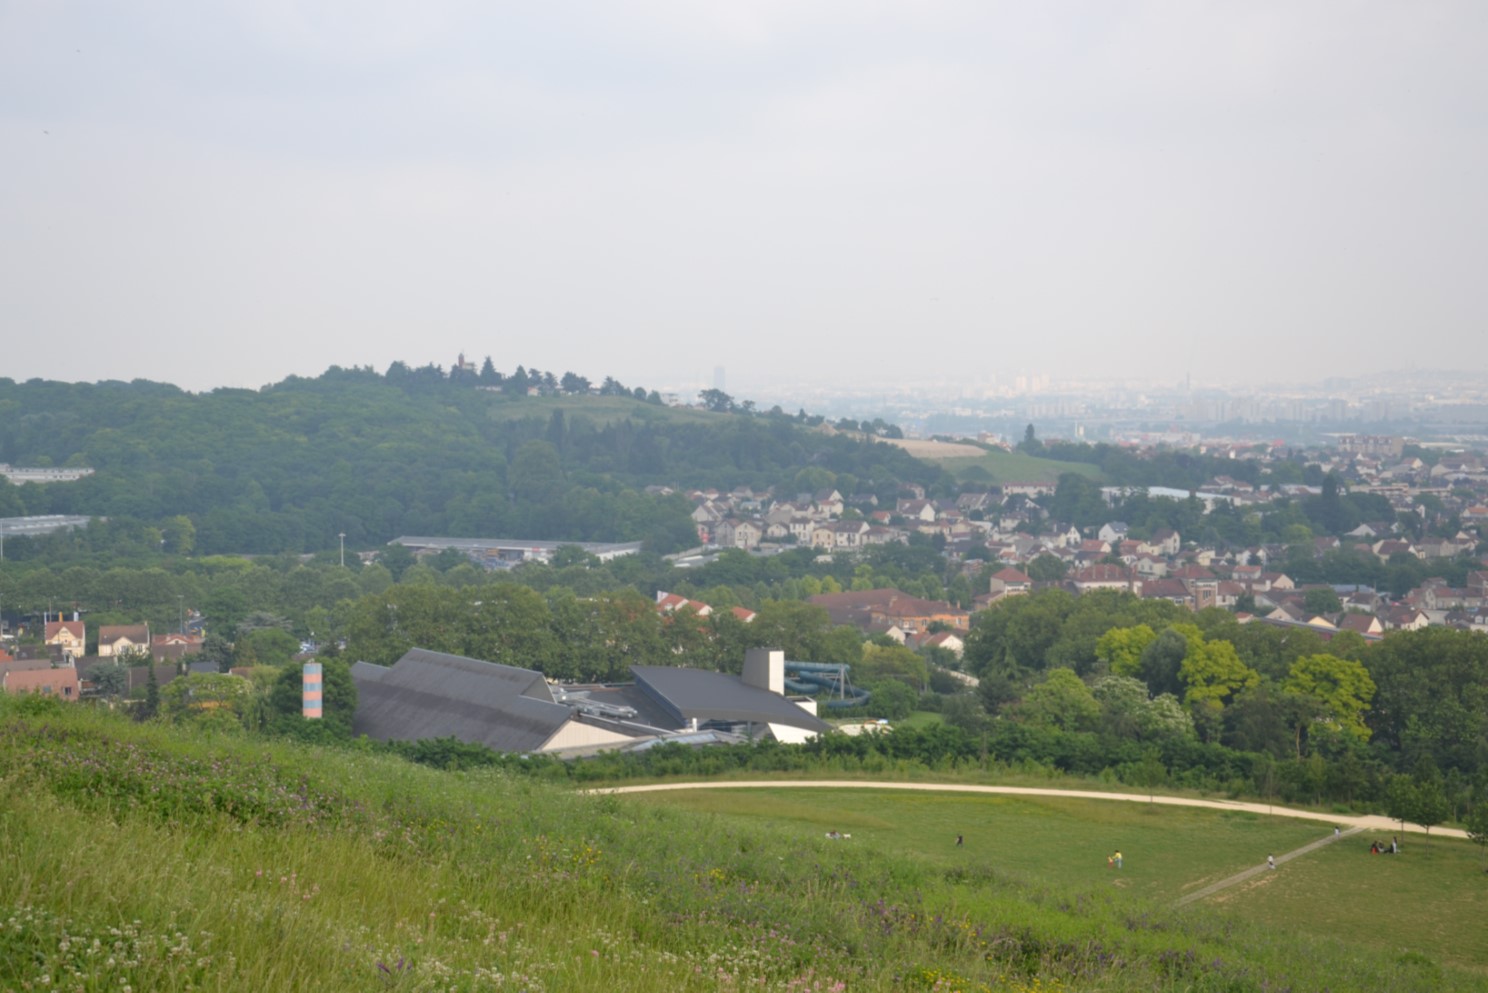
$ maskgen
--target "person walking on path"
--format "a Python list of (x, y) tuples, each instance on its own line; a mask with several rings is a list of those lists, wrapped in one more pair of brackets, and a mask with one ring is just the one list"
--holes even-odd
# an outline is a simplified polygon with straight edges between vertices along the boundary
[(1266, 862), (1268, 869), (1276, 869), (1276, 863), (1273, 854), (1268, 854)]

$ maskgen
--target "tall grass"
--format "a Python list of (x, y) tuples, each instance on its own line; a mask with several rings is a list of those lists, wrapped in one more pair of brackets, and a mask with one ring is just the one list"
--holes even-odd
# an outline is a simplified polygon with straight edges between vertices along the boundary
[(834, 844), (813, 831), (787, 835), (739, 819), (680, 811), (629, 798), (589, 797), (497, 770), (441, 773), (367, 751), (320, 751), (232, 738), (188, 739), (161, 728), (128, 725), (81, 708), (39, 708), (0, 703), (0, 990), (606, 991), (707, 990), (1077, 990), (1474, 989), (1473, 979), (1423, 959), (1404, 961), (1296, 939), (1202, 913), (1174, 914), (1106, 888), (1039, 885), (994, 869), (951, 865), (910, 845)]

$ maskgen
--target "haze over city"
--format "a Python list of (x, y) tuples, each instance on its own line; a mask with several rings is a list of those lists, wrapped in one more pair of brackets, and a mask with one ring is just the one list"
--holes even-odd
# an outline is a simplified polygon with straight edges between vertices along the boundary
[(262, 384), (339, 365), (452, 362), (457, 354), (651, 385), (710, 384), (717, 365), (737, 392), (781, 382), (829, 385), (915, 379), (1012, 384), (1019, 375), (1209, 382), (1297, 382), (1416, 366), (1488, 369), (1484, 282), (1474, 273), (1488, 246), (1486, 9), (1481, 3), (1021, 4), (678, 3), (388, 6), (231, 3), (210, 8), (168, 0), (144, 8), (57, 2), (0, 7), (0, 133), (5, 181), (0, 186), (0, 377), (75, 380), (152, 378), (194, 389)]

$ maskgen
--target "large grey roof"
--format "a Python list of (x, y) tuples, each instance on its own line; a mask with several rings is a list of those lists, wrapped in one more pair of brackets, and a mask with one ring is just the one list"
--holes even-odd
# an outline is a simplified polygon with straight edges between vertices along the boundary
[(781, 724), (818, 732), (830, 730), (830, 725), (778, 694), (746, 684), (737, 676), (706, 670), (652, 666), (631, 666), (638, 685), (680, 720), (768, 723)]
[(573, 716), (570, 708), (554, 703), (544, 676), (535, 671), (420, 649), (411, 649), (390, 668), (357, 662), (350, 671), (359, 693), (352, 731), (379, 740), (413, 740), (450, 737), (504, 751), (532, 751), (540, 748)]

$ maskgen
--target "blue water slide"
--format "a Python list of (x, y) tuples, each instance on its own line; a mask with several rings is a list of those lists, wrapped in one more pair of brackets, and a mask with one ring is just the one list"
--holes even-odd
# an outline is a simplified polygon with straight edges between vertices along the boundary
[(830, 709), (846, 709), (865, 705), (872, 694), (867, 690), (851, 686), (847, 676), (850, 666), (827, 663), (798, 662), (786, 660), (784, 666), (786, 675), (785, 686), (793, 692), (814, 696), (827, 693), (833, 697), (825, 701), (825, 706)]

